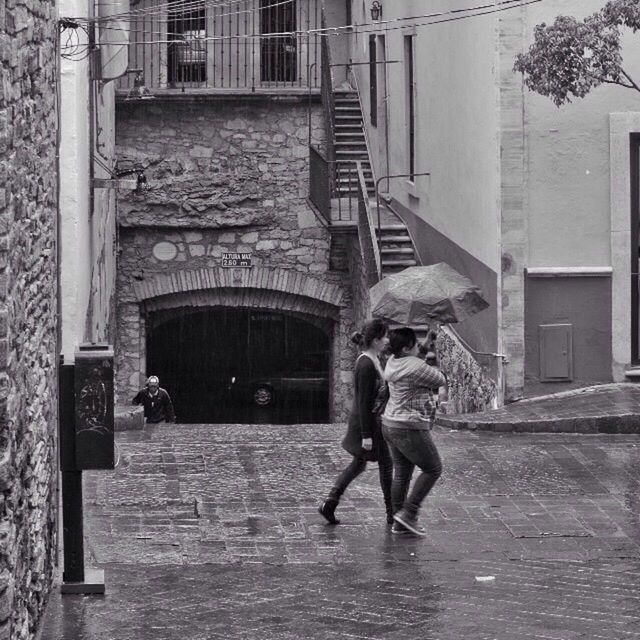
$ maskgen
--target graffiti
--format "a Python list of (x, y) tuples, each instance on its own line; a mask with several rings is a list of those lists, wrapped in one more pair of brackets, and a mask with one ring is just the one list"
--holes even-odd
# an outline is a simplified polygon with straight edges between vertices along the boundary
[(88, 373), (87, 380), (78, 393), (76, 403), (77, 429), (78, 433), (85, 431), (92, 431), (105, 434), (110, 433), (111, 427), (107, 419), (108, 395), (106, 388), (101, 375), (101, 368), (97, 366), (93, 366)]

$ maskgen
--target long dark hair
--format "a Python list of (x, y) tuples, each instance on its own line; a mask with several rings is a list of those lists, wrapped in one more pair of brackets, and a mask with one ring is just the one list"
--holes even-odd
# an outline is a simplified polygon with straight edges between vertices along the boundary
[(366, 348), (370, 347), (374, 339), (379, 339), (385, 336), (388, 330), (387, 324), (382, 319), (372, 319), (364, 325), (361, 332), (356, 332), (351, 335), (351, 341), (362, 348)]
[(415, 331), (408, 327), (401, 327), (403, 328), (396, 329), (390, 332), (389, 339), (389, 347), (392, 353), (396, 357), (403, 357), (403, 349), (410, 349), (417, 343), (417, 337)]

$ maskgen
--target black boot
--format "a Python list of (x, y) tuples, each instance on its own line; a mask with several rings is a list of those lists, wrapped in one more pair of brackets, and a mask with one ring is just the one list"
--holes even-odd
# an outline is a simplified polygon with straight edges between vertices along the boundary
[(387, 524), (393, 524), (395, 521), (393, 517), (393, 512), (390, 507), (387, 507), (386, 514), (386, 520)]
[(334, 487), (330, 492), (328, 497), (323, 501), (318, 510), (318, 511), (329, 523), (334, 525), (339, 524), (339, 520), (335, 518), (335, 511), (339, 503), (340, 494)]
[(393, 524), (395, 521), (393, 517), (394, 511), (391, 502), (390, 498), (385, 497), (386, 520), (387, 524)]

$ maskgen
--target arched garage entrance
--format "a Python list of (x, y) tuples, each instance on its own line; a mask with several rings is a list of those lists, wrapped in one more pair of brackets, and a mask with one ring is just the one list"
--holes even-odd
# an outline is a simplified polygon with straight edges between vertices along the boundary
[[(153, 358), (162, 357), (153, 342), (160, 339), (155, 333), (165, 331), (165, 346), (181, 332), (186, 335), (197, 330), (196, 322), (208, 327), (212, 321), (232, 326), (235, 332), (241, 321), (247, 329), (249, 320), (231, 316), (233, 308), (243, 314), (259, 312), (263, 317), (251, 321), (254, 337), (272, 323), (287, 326), (287, 334), (294, 344), (285, 347), (290, 351), (295, 350), (296, 335), (302, 335), (319, 347), (326, 339), (328, 390), (328, 421), (344, 421), (351, 396), (351, 382), (354, 351), (349, 336), (353, 330), (353, 314), (342, 286), (323, 279), (295, 271), (269, 267), (256, 267), (249, 269), (228, 269), (213, 267), (155, 274), (133, 282), (130, 290), (122, 290), (118, 311), (116, 350), (116, 378), (118, 395), (121, 402), (133, 397), (148, 374), (160, 374), (161, 382), (175, 395), (167, 379), (152, 368), (159, 365), (171, 375), (169, 368)], [(323, 371), (321, 356), (309, 356), (313, 362), (295, 363), (296, 368)], [(220, 313), (226, 309), (226, 324), (214, 316), (201, 316), (190, 325), (187, 317), (192, 314), (210, 313)], [(269, 421), (276, 419), (275, 410), (271, 408), (271, 414), (257, 412), (252, 420)], [(229, 335), (227, 330), (220, 330), (219, 335)]]
[(159, 376), (163, 384), (171, 393), (179, 422), (190, 423), (320, 423), (329, 421), (329, 367), (331, 323), (326, 320), (265, 309), (222, 307), (204, 308), (180, 308), (150, 313), (147, 322), (147, 369)]

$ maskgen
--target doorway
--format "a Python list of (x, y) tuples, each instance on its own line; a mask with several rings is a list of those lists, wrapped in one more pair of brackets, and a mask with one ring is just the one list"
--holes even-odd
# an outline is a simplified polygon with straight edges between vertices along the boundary
[(178, 421), (188, 423), (255, 423), (288, 424), (329, 422), (329, 369), (330, 333), (324, 322), (267, 310), (215, 307), (206, 309), (183, 308), (168, 316), (162, 312), (151, 313), (147, 325), (147, 373), (157, 375), (172, 397)]
[(277, 83), (281, 82), (292, 83), (297, 80), (297, 39), (296, 35), (297, 23), (297, 4), (296, 0), (285, 3), (274, 3), (270, 0), (260, 0), (260, 34), (288, 34), (261, 37), (261, 82)]
[(170, 86), (174, 86), (178, 83), (193, 86), (199, 86), (206, 81), (207, 42), (206, 37), (206, 12), (204, 2), (200, 0), (198, 2), (190, 3), (187, 8), (182, 8), (178, 5), (177, 10), (169, 11), (167, 22), (167, 36), (169, 41), (167, 49), (167, 80)]

